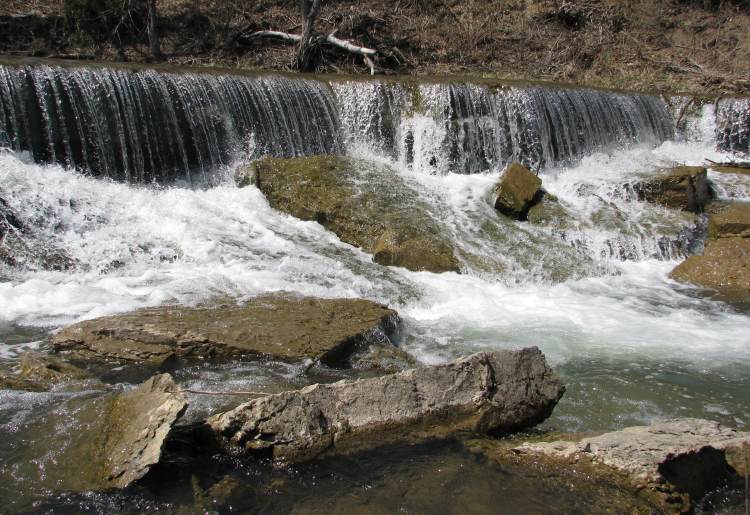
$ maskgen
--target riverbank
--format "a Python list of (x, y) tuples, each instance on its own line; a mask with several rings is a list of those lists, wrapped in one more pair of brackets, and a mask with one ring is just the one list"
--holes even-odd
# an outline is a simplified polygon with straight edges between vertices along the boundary
[[(464, 74), (502, 79), (571, 82), (587, 86), (700, 95), (750, 95), (750, 42), (746, 36), (750, 20), (750, 10), (744, 2), (689, 2), (670, 0), (656, 7), (644, 0), (622, 3), (593, 0), (572, 2), (470, 1), (445, 0), (434, 4), (418, 0), (357, 2), (345, 1), (324, 2), (316, 29), (324, 35), (335, 31), (336, 36), (377, 50), (375, 65), (378, 74)], [(289, 70), (293, 59), (294, 47), (275, 39), (250, 37), (256, 31), (270, 29), (294, 33), (300, 31), (300, 19), (294, 3), (264, 0), (248, 7), (221, 0), (198, 4), (184, 0), (158, 2), (162, 48), (167, 62), (174, 65), (217, 66), (247, 69)], [(12, 0), (0, 8), (0, 53), (8, 55), (139, 62), (148, 60), (148, 48), (143, 26), (143, 12), (136, 12), (123, 23), (114, 7), (105, 17), (83, 8), (86, 4), (46, 0)], [(317, 72), (369, 74), (368, 65), (358, 55), (327, 49), (319, 64)]]

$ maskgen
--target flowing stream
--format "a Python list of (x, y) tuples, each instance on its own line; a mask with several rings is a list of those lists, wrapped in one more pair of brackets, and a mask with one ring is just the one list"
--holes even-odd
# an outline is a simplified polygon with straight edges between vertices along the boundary
[[(291, 291), (326, 297), (365, 297), (397, 308), (404, 321), (400, 345), (426, 364), (443, 362), (481, 350), (539, 345), (569, 388), (544, 428), (567, 432), (607, 430), (681, 416), (707, 417), (747, 431), (750, 424), (750, 312), (667, 278), (672, 267), (702, 246), (704, 219), (635, 200), (627, 185), (660, 167), (728, 160), (743, 141), (738, 135), (722, 146), (726, 125), (709, 104), (695, 121), (690, 140), (674, 133), (671, 111), (660, 97), (539, 85), (492, 85), (477, 83), (359, 81), (323, 78), (250, 77), (40, 65), (0, 67), (0, 197), (34, 229), (25, 244), (33, 251), (25, 262), (0, 264), (0, 360), (11, 362), (26, 348), (44, 348), (47, 333), (83, 319), (168, 303), (195, 305), (216, 298), (246, 299), (267, 291)], [(314, 222), (304, 222), (271, 209), (255, 187), (237, 188), (230, 178), (233, 168), (264, 155), (295, 156), (343, 152), (392, 169), (414, 188), (444, 232), (460, 248), (461, 272), (437, 274), (382, 267)], [(427, 493), (466, 474), (477, 481), (455, 499), (475, 499), (477, 512), (491, 512), (499, 498), (484, 492), (515, 472), (495, 469), (487, 478), (474, 457), (449, 447), (373, 458), (373, 470), (355, 472), (344, 482), (342, 465), (304, 467), (284, 478), (276, 493), (264, 491), (277, 480), (249, 467), (241, 473), (263, 497), (259, 511), (347, 512), (351, 509), (441, 511)], [(137, 511), (158, 506), (171, 511), (182, 501), (158, 501), (131, 493), (70, 496), (56, 492), (45, 471), (75, 426), (75, 405), (96, 393), (34, 393), (0, 390), (0, 495), (9, 511), (58, 510)], [(558, 198), (565, 216), (544, 225), (504, 220), (490, 206), (491, 191), (505, 165), (515, 159), (540, 172), (546, 190)], [(256, 389), (275, 384), (299, 386), (310, 382), (299, 365), (276, 363), (197, 364), (174, 373), (184, 387), (219, 391)], [(710, 174), (720, 196), (750, 202), (750, 177)], [(188, 418), (216, 410), (222, 400), (194, 396)], [(555, 497), (518, 505), (514, 511), (554, 511)], [(43, 257), (60, 250), (71, 265), (61, 271), (45, 265)], [(534, 486), (515, 478), (504, 496), (526, 495)], [(123, 388), (145, 378), (111, 372), (110, 381)], [(392, 495), (406, 496), (404, 505), (393, 504)], [(462, 504), (455, 500), (449, 509), (458, 512)], [(439, 469), (451, 476), (441, 484)], [(414, 489), (394, 487), (413, 481)]]

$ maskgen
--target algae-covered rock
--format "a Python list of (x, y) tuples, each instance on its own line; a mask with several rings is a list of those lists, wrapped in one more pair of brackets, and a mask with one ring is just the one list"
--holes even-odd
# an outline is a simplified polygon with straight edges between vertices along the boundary
[(522, 165), (518, 163), (512, 163), (506, 169), (500, 181), (495, 189), (495, 200), (494, 207), (505, 215), (520, 220), (526, 220), (530, 208), (541, 199), (543, 192), (541, 188), (542, 180)]
[(750, 434), (723, 427), (719, 423), (700, 419), (679, 419), (646, 426), (631, 427), (598, 436), (572, 440), (523, 444), (514, 450), (521, 454), (542, 455), (570, 463), (583, 459), (624, 473), (636, 487), (649, 489), (660, 495), (664, 508), (677, 512), (689, 511), (692, 503), (722, 484), (743, 465), (741, 460), (735, 461), (745, 446), (750, 445)]
[(737, 237), (750, 238), (750, 203), (738, 202), (733, 202), (709, 216), (708, 233), (709, 237), (714, 238)]
[(750, 297), (750, 238), (732, 237), (726, 237), (708, 241), (702, 255), (690, 256), (670, 273), (671, 277), (677, 281), (690, 283), (715, 290), (730, 300), (747, 301)]
[(160, 307), (85, 321), (66, 328), (52, 338), (51, 343), (57, 351), (87, 357), (96, 356), (126, 361), (160, 363), (172, 357), (218, 358), (236, 356), (270, 356), (291, 360), (314, 359), (331, 365), (344, 360), (358, 348), (371, 342), (387, 340), (396, 331), (399, 320), (396, 312), (383, 305), (363, 299), (325, 299), (278, 294), (257, 297), (242, 305), (236, 304), (212, 307)]
[(711, 163), (709, 167), (712, 171), (720, 173), (733, 174), (746, 175), (750, 175), (750, 162), (728, 162), (726, 163)]
[(701, 212), (714, 196), (708, 180), (706, 168), (702, 167), (678, 166), (634, 184), (634, 189), (640, 199), (650, 202), (664, 205), (671, 208), (694, 212)]
[(83, 370), (54, 356), (46, 355), (37, 352), (27, 351), (21, 357), (17, 373), (0, 373), (0, 388), (33, 391), (46, 391), (56, 384), (76, 381), (81, 382), (89, 380), (89, 375)]
[(416, 271), (442, 272), (459, 270), (459, 264), (451, 244), (441, 234), (439, 224), (433, 220), (424, 204), (418, 200), (418, 195), (395, 171), (388, 167), (350, 158), (331, 156), (316, 156), (300, 158), (267, 158), (253, 163), (250, 169), (244, 168), (237, 171), (238, 184), (255, 183), (264, 194), (273, 208), (305, 220), (316, 221), (333, 232), (343, 241), (361, 248), (374, 256), (376, 262), (387, 265), (400, 266)]
[(292, 461), (310, 459), (328, 451), (377, 446), (392, 441), (449, 436), (461, 431), (515, 431), (535, 425), (548, 417), (564, 392), (564, 388), (537, 347), (522, 350), (480, 353), (450, 364), (420, 368), (375, 378), (316, 385), (252, 400), (230, 411), (210, 417), (205, 427), (225, 452), (267, 455)]

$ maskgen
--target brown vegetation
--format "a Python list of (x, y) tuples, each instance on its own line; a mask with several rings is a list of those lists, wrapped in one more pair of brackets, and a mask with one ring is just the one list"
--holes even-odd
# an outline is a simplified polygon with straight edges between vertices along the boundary
[[(699, 93), (750, 94), (750, 3), (745, 0), (666, 0), (658, 3), (645, 0), (541, 0), (329, 0), (322, 3), (315, 30), (376, 49), (375, 66), (379, 73), (443, 74), (448, 73), (488, 74), (500, 78), (562, 81), (609, 87)], [(238, 66), (246, 68), (292, 69), (296, 58), (294, 46), (278, 40), (250, 36), (258, 30), (274, 30), (300, 34), (303, 27), (296, 0), (261, 0), (251, 3), (235, 0), (157, 0), (162, 50), (167, 59), (176, 64)], [(0, 8), (0, 53), (109, 59), (147, 60), (149, 56), (146, 1), (142, 0), (6, 0)], [(316, 65), (319, 72), (370, 73), (360, 56), (326, 46)], [(123, 6), (131, 8), (123, 17)]]

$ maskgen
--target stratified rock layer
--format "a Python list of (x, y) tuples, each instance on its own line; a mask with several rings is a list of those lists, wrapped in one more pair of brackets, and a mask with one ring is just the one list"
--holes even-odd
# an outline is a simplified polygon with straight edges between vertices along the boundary
[(476, 354), (451, 364), (415, 369), (377, 378), (312, 385), (301, 390), (287, 392), (253, 400), (225, 413), (207, 419), (207, 426), (222, 448), (231, 453), (258, 453), (292, 461), (309, 459), (334, 448), (370, 446), (408, 437), (426, 438), (447, 435), (463, 430), (484, 432), (517, 430), (535, 425), (548, 417), (565, 390), (547, 364), (543, 355), (536, 347), (523, 350)]
[(709, 220), (708, 231), (709, 237), (714, 238), (737, 237), (750, 238), (750, 203), (742, 202), (734, 202), (710, 215)]
[(399, 320), (396, 312), (383, 305), (363, 299), (324, 299), (277, 294), (256, 297), (246, 304), (202, 308), (164, 307), (89, 320), (68, 327), (53, 337), (52, 344), (56, 350), (86, 357), (96, 356), (127, 361), (159, 363), (173, 357), (198, 357), (202, 358), (262, 355), (292, 360), (315, 359), (331, 365), (345, 359), (360, 347), (370, 343), (389, 341), (388, 337), (396, 331)]
[(702, 212), (713, 196), (707, 176), (707, 170), (703, 167), (678, 166), (669, 170), (634, 184), (634, 189), (641, 200), (661, 204), (668, 207), (693, 212)]
[(723, 427), (719, 423), (700, 419), (679, 419), (646, 426), (632, 427), (590, 438), (584, 438), (578, 441), (559, 441), (543, 443), (527, 443), (517, 448), (517, 452), (524, 454), (539, 454), (568, 461), (586, 458), (597, 464), (605, 465), (623, 473), (637, 486), (650, 488), (666, 494), (680, 493), (679, 499), (668, 495), (664, 496), (664, 503), (673, 504), (678, 511), (689, 510), (690, 504), (721, 484), (734, 471), (745, 473), (741, 454), (746, 451), (750, 457), (750, 434)]
[(335, 234), (343, 241), (374, 255), (374, 261), (382, 265), (400, 266), (415, 271), (445, 272), (459, 270), (459, 264), (450, 242), (441, 236), (439, 224), (431, 217), (426, 206), (418, 200), (418, 195), (396, 172), (388, 167), (345, 157), (326, 156), (287, 159), (269, 158), (254, 162), (250, 169), (242, 168), (235, 174), (238, 186), (254, 183), (262, 191), (273, 208), (292, 215), (303, 220), (316, 221)]

